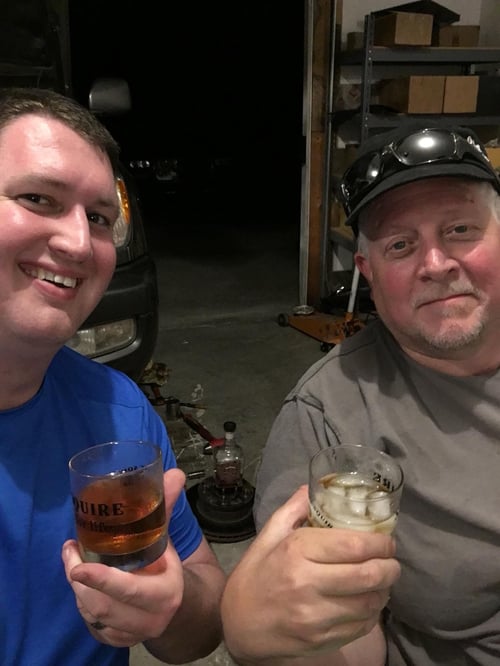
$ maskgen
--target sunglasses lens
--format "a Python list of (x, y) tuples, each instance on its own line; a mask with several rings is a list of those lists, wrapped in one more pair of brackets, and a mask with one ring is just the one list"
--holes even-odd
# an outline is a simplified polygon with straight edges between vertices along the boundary
[(343, 188), (344, 197), (348, 202), (351, 207), (359, 194), (363, 194), (367, 187), (376, 181), (380, 175), (382, 164), (382, 160), (379, 153), (372, 153), (363, 157), (353, 164), (351, 168), (345, 174), (343, 182)]
[(341, 188), (344, 206), (349, 214), (376, 185), (381, 180), (408, 167), (412, 167), (434, 163), (448, 163), (460, 160), (469, 163), (480, 163), (483, 168), (490, 172), (493, 170), (480, 146), (472, 136), (442, 129), (426, 129), (414, 133), (402, 139), (398, 142), (386, 145), (376, 152), (371, 152), (359, 158), (347, 171), (344, 176)]
[(399, 161), (407, 166), (417, 165), (442, 159), (453, 159), (456, 155), (456, 149), (455, 140), (453, 134), (447, 132), (435, 131), (428, 131), (411, 135), (407, 137), (394, 146), (393, 151)]

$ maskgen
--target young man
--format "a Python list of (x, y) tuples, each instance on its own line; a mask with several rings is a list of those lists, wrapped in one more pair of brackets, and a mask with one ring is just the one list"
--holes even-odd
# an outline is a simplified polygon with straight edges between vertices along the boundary
[[(500, 557), (500, 515), (496, 508), (500, 500), (500, 182), (474, 132), (464, 128), (415, 125), (372, 137), (362, 147), (358, 158), (344, 176), (342, 186), (349, 223), (359, 236), (355, 262), (369, 283), (379, 318), (315, 363), (287, 397), (268, 438), (257, 483), (256, 520), (261, 531), (228, 581), (222, 604), (226, 643), (237, 661), (339, 666), (422, 666), (495, 665), (500, 663)], [(405, 482), (395, 539), (381, 534), (302, 527), (308, 511), (307, 484), (309, 459), (319, 449), (344, 443), (364, 443), (388, 452), (403, 466)]]
[[(14, 666), (113, 665), (128, 664), (128, 647), (141, 642), (159, 659), (177, 664), (209, 654), (220, 641), (219, 603), (225, 577), (191, 512), (183, 491), (184, 475), (176, 468), (174, 455), (162, 423), (140, 389), (123, 374), (89, 360), (64, 346), (98, 303), (113, 273), (116, 256), (111, 233), (119, 211), (114, 175), (119, 150), (109, 133), (89, 112), (71, 100), (48, 90), (3, 90), (0, 96), (0, 585), (0, 663)], [(101, 442), (126, 438), (152, 440), (162, 448), (165, 471), (165, 490), (170, 540), (164, 555), (143, 570), (129, 573), (100, 564), (82, 563), (76, 543), (68, 469), (69, 458), (78, 451)]]

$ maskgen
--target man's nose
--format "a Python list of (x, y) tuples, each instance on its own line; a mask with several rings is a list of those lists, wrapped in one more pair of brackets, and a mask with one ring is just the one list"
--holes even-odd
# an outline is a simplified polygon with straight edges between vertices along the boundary
[(421, 265), (419, 273), (423, 277), (428, 276), (433, 277), (439, 275), (446, 274), (458, 268), (458, 263), (454, 257), (444, 247), (437, 243), (432, 243), (423, 248)]
[(66, 256), (73, 261), (82, 262), (92, 256), (92, 249), (91, 236), (88, 217), (85, 210), (81, 209), (73, 209), (65, 215), (60, 217), (54, 222), (55, 226), (55, 230), (49, 241), (49, 246), (53, 251)]

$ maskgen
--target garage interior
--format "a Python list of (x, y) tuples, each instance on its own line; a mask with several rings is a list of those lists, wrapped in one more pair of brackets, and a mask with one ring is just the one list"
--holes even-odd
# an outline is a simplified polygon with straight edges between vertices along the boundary
[[(335, 199), (332, 183), (351, 158), (355, 140), (339, 132), (332, 120), (342, 112), (353, 117), (350, 127), (359, 133), (373, 110), (362, 96), (366, 14), (402, 4), (394, 0), (353, 1), (329, 0), (265, 3), (252, 3), (252, 8), (228, 1), (175, 7), (160, 21), (156, 3), (121, 2), (119, 11), (88, 0), (85, 11), (78, 11), (77, 53), (88, 53), (78, 64), (83, 91), (94, 75), (123, 75), (131, 84), (134, 113), (113, 128), (129, 160), (175, 157), (194, 164), (186, 188), (173, 193), (151, 181), (142, 183), (149, 242), (157, 264), (161, 304), (159, 338), (155, 360), (168, 367), (161, 394), (194, 405), (191, 412), (214, 436), (220, 436), (226, 419), (237, 422), (237, 435), (245, 455), (245, 478), (253, 484), (265, 438), (284, 396), (306, 368), (324, 353), (320, 343), (330, 341), (328, 325), (344, 321), (345, 312), (321, 312), (338, 278), (348, 290), (352, 273), (352, 239), (342, 223), (342, 212)], [(444, 62), (424, 60), (436, 51), (422, 52), (418, 76), (497, 76), (496, 33), (500, 15), (496, 0), (472, 3), (461, 0), (445, 0), (439, 5), (460, 16), (455, 25), (479, 26), (477, 47), (468, 45), (470, 59), (474, 48), (492, 48), (491, 62), (460, 61), (453, 54)], [(163, 405), (157, 407), (184, 457), (178, 461), (189, 472), (211, 473), (212, 458), (203, 453), (204, 443)], [(251, 537), (212, 544), (228, 572), (251, 542)], [(499, 132), (494, 113), (485, 113), (489, 123), (483, 123), (477, 109), (452, 113), (471, 122), (482, 138), (495, 140)], [(383, 78), (416, 76), (417, 64), (402, 62), (396, 75), (393, 66), (383, 71)], [(131, 666), (159, 663), (140, 646), (132, 651)], [(340, 68), (348, 36), (359, 57), (345, 71)], [(233, 664), (222, 645), (200, 664)], [(320, 315), (316, 323), (308, 314), (296, 315), (296, 306), (306, 306)], [(221, 170), (212, 181), (206, 175), (215, 164)], [(279, 326), (277, 320), (281, 313), (292, 326)]]

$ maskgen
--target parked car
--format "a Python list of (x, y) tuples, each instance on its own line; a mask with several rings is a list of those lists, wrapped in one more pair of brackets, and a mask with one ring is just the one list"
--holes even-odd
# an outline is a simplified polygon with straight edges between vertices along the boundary
[[(156, 268), (147, 246), (143, 219), (135, 182), (129, 170), (123, 165), (115, 182), (121, 205), (120, 217), (114, 228), (114, 239), (117, 252), (117, 266), (111, 282), (101, 301), (68, 345), (82, 354), (122, 370), (137, 382), (153, 355), (158, 331), (158, 298)], [(67, 95), (72, 96), (70, 44), (70, 29), (66, 3), (55, 0), (17, 0), (11, 3), (0, 3), (0, 86), (34, 86), (54, 89)], [(121, 79), (106, 78), (97, 80), (91, 86), (88, 97), (89, 109), (104, 119), (110, 115), (124, 113), (130, 109), (130, 94), (127, 82)]]
[(140, 191), (148, 202), (157, 206), (167, 206), (169, 210), (181, 207), (185, 211), (196, 205), (202, 205), (208, 210), (223, 206), (232, 210), (233, 202), (237, 200), (241, 185), (237, 175), (235, 162), (231, 156), (210, 155), (199, 149), (195, 154), (179, 152), (178, 156), (155, 156), (145, 152), (137, 157), (133, 156), (127, 161), (129, 169), (134, 176)]

